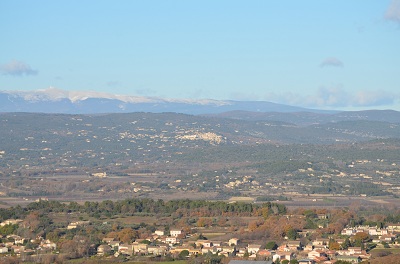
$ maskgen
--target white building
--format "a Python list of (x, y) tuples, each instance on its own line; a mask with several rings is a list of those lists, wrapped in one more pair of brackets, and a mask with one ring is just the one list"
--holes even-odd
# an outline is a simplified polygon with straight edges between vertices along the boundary
[(177, 237), (182, 234), (182, 230), (174, 229), (172, 230), (170, 230), (170, 235), (173, 237)]

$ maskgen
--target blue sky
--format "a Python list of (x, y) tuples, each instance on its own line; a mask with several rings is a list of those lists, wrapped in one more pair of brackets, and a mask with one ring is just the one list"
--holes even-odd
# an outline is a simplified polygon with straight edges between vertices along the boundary
[(151, 96), (173, 98), (242, 100), (260, 100), (314, 108), (351, 110), (374, 109), (400, 109), (400, 0), (372, 0), (256, 1), (214, 0), (190, 1), (186, 0), (106, 1), (55, 1), (1, 0), (0, 5), (0, 90), (30, 90), (45, 89), (51, 86), (70, 91), (96, 91), (127, 95)]

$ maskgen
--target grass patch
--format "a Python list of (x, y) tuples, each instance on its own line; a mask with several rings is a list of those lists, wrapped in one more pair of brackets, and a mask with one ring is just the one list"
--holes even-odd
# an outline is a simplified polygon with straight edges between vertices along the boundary
[(390, 252), (392, 254), (400, 254), (400, 248), (375, 248), (371, 250), (370, 253), (374, 255), (379, 255), (379, 253), (384, 252)]

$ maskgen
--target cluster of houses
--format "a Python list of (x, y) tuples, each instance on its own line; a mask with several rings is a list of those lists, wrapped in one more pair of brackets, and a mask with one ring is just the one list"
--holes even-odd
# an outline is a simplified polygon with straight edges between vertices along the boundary
[[(317, 239), (308, 245), (303, 246), (298, 240), (284, 242), (275, 250), (269, 250), (263, 249), (261, 244), (251, 244), (243, 245), (238, 238), (232, 238), (227, 241), (215, 241), (199, 239), (191, 243), (182, 243), (180, 240), (176, 241), (180, 244), (174, 244), (166, 242), (168, 237), (163, 236), (157, 237), (156, 233), (160, 234), (163, 231), (157, 231), (154, 234), (156, 245), (150, 245), (147, 243), (134, 242), (130, 244), (124, 244), (111, 238), (103, 238), (104, 244), (97, 247), (97, 255), (113, 254), (118, 257), (120, 254), (129, 255), (163, 255), (170, 254), (177, 255), (186, 250), (188, 256), (211, 253), (241, 259), (245, 258), (251, 260), (268, 259), (274, 262), (278, 261), (296, 259), (301, 263), (313, 264), (318, 263), (331, 264), (338, 260), (344, 260), (354, 262), (361, 262), (361, 260), (370, 258), (370, 255), (359, 247), (351, 247), (345, 250), (340, 250), (336, 251), (328, 249), (329, 239)], [(170, 237), (180, 237), (182, 233), (173, 236), (172, 233)], [(173, 230), (172, 232), (180, 232), (179, 230)]]
[[(106, 244), (100, 245), (97, 249), (97, 254), (100, 255), (109, 254), (114, 252), (115, 257), (121, 254), (130, 255), (146, 255), (150, 254), (154, 255), (179, 254), (183, 251), (187, 251), (188, 256), (204, 254), (211, 252), (211, 253), (228, 256), (233, 256), (236, 252), (239, 240), (238, 238), (233, 238), (225, 242), (200, 239), (190, 242), (183, 242), (183, 238), (187, 237), (183, 231), (179, 229), (170, 230), (168, 237), (165, 235), (163, 231), (158, 230), (154, 232), (152, 236), (144, 240), (148, 243), (138, 242), (134, 242), (129, 244), (125, 244), (112, 238), (104, 238), (103, 241)], [(260, 249), (261, 245), (254, 245), (254, 247), (250, 247), (250, 250), (255, 252)], [(147, 242), (154, 242), (150, 244)]]
[[(297, 259), (299, 263), (315, 264), (318, 263), (331, 264), (338, 260), (343, 260), (357, 263), (370, 258), (370, 255), (360, 247), (349, 247), (346, 249), (335, 250), (329, 249), (330, 238), (318, 238), (305, 245), (302, 244), (300, 240), (287, 240), (280, 245), (274, 250), (264, 249), (262, 245), (257, 243), (249, 244), (241, 242), (238, 238), (234, 238), (224, 241), (220, 241), (201, 239), (201, 235), (197, 240), (193, 239), (194, 236), (188, 235), (181, 229), (171, 229), (168, 233), (161, 230), (157, 230), (151, 235), (145, 239), (131, 243), (124, 243), (113, 238), (104, 237), (101, 245), (97, 247), (97, 255), (102, 256), (113, 256), (125, 255), (129, 256), (138, 255), (147, 255), (164, 256), (168, 254), (180, 255), (183, 251), (185, 256), (193, 256), (210, 253), (221, 255), (237, 259), (280, 261)], [(2, 238), (3, 243), (0, 243), (0, 253), (6, 254), (12, 252), (17, 253), (30, 253), (34, 254), (34, 251), (47, 249), (56, 251), (57, 245), (51, 241), (41, 238), (29, 241), (36, 245), (35, 249), (25, 247), (28, 241), (26, 238), (11, 234)], [(377, 243), (382, 242), (393, 243), (396, 238), (400, 233), (400, 225), (389, 225), (385, 228), (372, 227), (366, 226), (348, 227), (342, 230), (341, 234), (350, 237), (362, 232), (368, 234)], [(90, 222), (84, 221), (77, 221), (69, 225), (67, 229), (72, 229), (78, 226), (86, 225)], [(18, 224), (22, 220), (8, 220), (0, 223), (1, 227), (8, 224)], [(346, 239), (335, 239), (335, 242), (340, 245), (344, 243)]]
[[(152, 236), (144, 240), (148, 243), (135, 242), (128, 245), (110, 238), (103, 238), (104, 244), (97, 248), (98, 255), (113, 254), (117, 256), (121, 254), (132, 255), (163, 255), (170, 254), (177, 255), (186, 250), (187, 256), (211, 253), (239, 259), (257, 260), (266, 259), (276, 262), (277, 261), (297, 259), (299, 263), (315, 264), (317, 263), (332, 264), (339, 260), (348, 261), (354, 263), (358, 263), (371, 257), (372, 256), (360, 247), (350, 247), (346, 249), (334, 250), (329, 249), (330, 238), (319, 238), (312, 241), (308, 244), (304, 245), (298, 240), (288, 240), (283, 243), (275, 250), (271, 250), (263, 249), (261, 244), (243, 244), (238, 238), (232, 238), (226, 241), (218, 241), (199, 239), (190, 242), (186, 242), (186, 236), (182, 230), (171, 230), (169, 236), (165, 236), (164, 231), (155, 231)], [(368, 233), (371, 237), (375, 237), (374, 242), (385, 241), (389, 241), (393, 242), (396, 235), (400, 233), (400, 226), (393, 225), (386, 228), (381, 228), (365, 226), (360, 226), (353, 228), (346, 228), (342, 231), (342, 235), (351, 236), (361, 232)], [(341, 246), (345, 241), (345, 239), (334, 239)]]
[(341, 231), (341, 235), (351, 236), (355, 236), (358, 233), (364, 233), (369, 235), (370, 236), (374, 237), (372, 241), (374, 243), (383, 243), (381, 242), (391, 243), (395, 240), (397, 236), (398, 235), (395, 234), (400, 233), (400, 224), (396, 225), (392, 224), (393, 225), (390, 225), (385, 228), (381, 228), (366, 226), (349, 227), (345, 228)]
[(2, 237), (3, 243), (0, 243), (0, 254), (6, 254), (12, 252), (16, 254), (20, 254), (22, 253), (29, 254), (33, 254), (39, 250), (48, 250), (52, 251), (56, 249), (57, 247), (56, 243), (53, 242), (47, 239), (43, 239), (42, 237), (35, 239), (30, 240), (30, 242), (36, 245), (36, 249), (28, 248), (25, 246), (28, 241), (27, 239), (17, 235), (11, 234), (13, 235), (8, 235), (3, 238)]

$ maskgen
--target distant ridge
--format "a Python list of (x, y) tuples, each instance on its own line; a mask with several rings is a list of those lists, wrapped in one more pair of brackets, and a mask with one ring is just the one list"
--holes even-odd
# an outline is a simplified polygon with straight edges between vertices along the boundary
[(197, 100), (187, 99), (169, 99), (154, 97), (149, 97), (118, 95), (106, 93), (90, 91), (67, 91), (51, 87), (47, 89), (32, 91), (0, 91), (0, 112), (28, 112), (51, 113), (80, 114), (113, 113), (142, 112), (150, 112), (155, 113), (168, 112), (172, 112), (196, 115), (203, 114), (217, 114), (232, 111), (271, 112), (281, 112), (285, 113), (292, 112), (333, 113), (332, 111), (325, 111), (298, 107), (262, 101), (243, 101), (215, 100), (201, 99)]
[(261, 112), (239, 111), (233, 111), (215, 114), (208, 114), (207, 116), (252, 121), (277, 121), (290, 123), (303, 126), (305, 125), (322, 124), (346, 121), (374, 121), (394, 123), (400, 123), (400, 112), (392, 110), (366, 110), (362, 111), (349, 111), (328, 113), (328, 112), (323, 113), (313, 112)]

